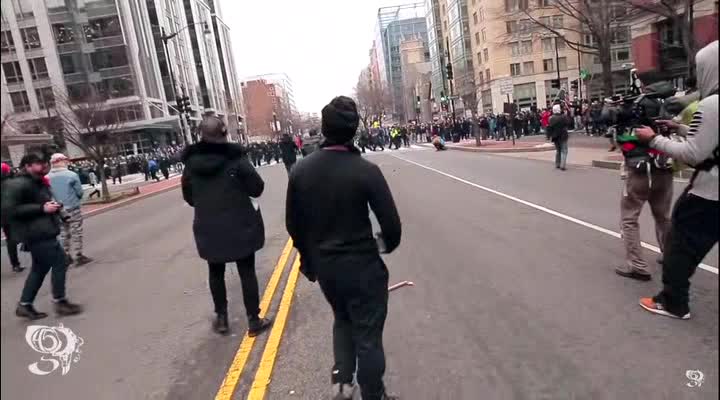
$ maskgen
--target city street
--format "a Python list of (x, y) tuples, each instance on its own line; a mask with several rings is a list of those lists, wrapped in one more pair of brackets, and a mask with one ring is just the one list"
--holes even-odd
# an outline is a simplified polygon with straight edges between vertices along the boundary
[[(489, 154), (416, 148), (403, 151), (372, 153), (367, 158), (381, 167), (395, 198), (403, 225), (402, 244), (386, 258), (391, 284), (409, 279), (415, 284), (392, 291), (384, 338), (387, 360), (386, 385), (403, 399), (443, 400), (456, 399), (584, 399), (630, 400), (641, 399), (718, 399), (718, 248), (713, 249), (692, 279), (691, 300), (692, 320), (681, 322), (642, 311), (637, 299), (657, 292), (661, 284), (652, 219), (646, 206), (640, 221), (646, 258), (655, 269), (652, 282), (641, 283), (619, 277), (612, 270), (623, 263), (624, 251), (619, 235), (619, 210), (622, 182), (617, 171), (572, 165), (565, 173), (554, 169), (550, 162)], [(88, 218), (85, 222), (86, 253), (97, 261), (67, 272), (69, 298), (86, 306), (85, 314), (61, 319), (52, 316), (30, 324), (13, 314), (27, 272), (12, 274), (3, 246), (1, 275), (1, 398), (6, 399), (190, 400), (283, 399), (317, 400), (331, 398), (332, 314), (318, 286), (297, 275), (294, 252), (288, 253), (284, 216), (287, 175), (282, 165), (258, 169), (266, 184), (260, 204), (265, 222), (266, 245), (256, 259), (262, 297), (270, 304), (268, 315), (277, 319), (272, 330), (253, 341), (243, 337), (246, 325), (237, 270), (227, 268), (232, 336), (221, 337), (211, 332), (212, 305), (207, 284), (207, 266), (197, 255), (192, 234), (192, 209), (183, 202), (180, 190), (173, 190)], [(34, 375), (27, 368), (44, 356), (30, 348), (25, 336), (28, 325), (56, 326), (61, 323), (83, 339), (78, 359), (64, 376), (59, 369), (45, 376)], [(52, 312), (48, 278), (35, 304), (39, 311)], [(693, 386), (687, 371), (701, 371), (705, 381)], [(676, 198), (687, 183), (677, 181), (674, 188)]]

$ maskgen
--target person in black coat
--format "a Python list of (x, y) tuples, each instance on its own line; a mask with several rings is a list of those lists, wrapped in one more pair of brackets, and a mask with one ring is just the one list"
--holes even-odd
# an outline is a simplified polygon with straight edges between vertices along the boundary
[(263, 247), (265, 237), (263, 219), (256, 199), (264, 191), (264, 182), (248, 160), (246, 152), (241, 145), (227, 142), (227, 130), (221, 119), (213, 116), (203, 121), (200, 126), (202, 138), (200, 142), (187, 147), (181, 157), (185, 166), (181, 181), (183, 198), (194, 210), (193, 232), (199, 256), (207, 261), (209, 270), (209, 283), (216, 314), (213, 329), (220, 334), (229, 333), (226, 290), (224, 275), (226, 262), (235, 262), (241, 279), (244, 303), (249, 322), (247, 335), (255, 336), (267, 329), (271, 324), (270, 320), (260, 317), (258, 283), (255, 270), (255, 252)]
[(69, 218), (66, 211), (63, 215), (62, 205), (53, 199), (49, 182), (45, 176), (50, 169), (48, 160), (33, 153), (24, 156), (20, 165), (22, 172), (15, 178), (7, 182), (2, 189), (2, 213), (13, 228), (14, 238), (25, 245), (32, 257), (32, 265), (23, 289), (16, 311), (16, 316), (33, 320), (47, 317), (46, 313), (36, 311), (33, 304), (47, 274), (52, 270), (52, 295), (56, 313), (61, 316), (72, 315), (82, 312), (82, 307), (67, 300), (65, 287), (67, 262), (64, 250), (57, 238), (60, 234), (61, 217)]
[(547, 129), (547, 134), (554, 144), (556, 148), (556, 157), (555, 162), (556, 168), (565, 171), (568, 152), (568, 144), (569, 136), (568, 129), (570, 122), (568, 117), (564, 114), (563, 114), (561, 105), (555, 104), (553, 107), (553, 115), (550, 119)]
[[(322, 130), (326, 138), (320, 149), (299, 162), (291, 172), (288, 187), (286, 205), (286, 226), (301, 257), (300, 271), (312, 281), (317, 280), (334, 313), (333, 339), (335, 363), (331, 377), (336, 391), (336, 399), (352, 399), (354, 373), (357, 365), (357, 378), (364, 400), (395, 399), (386, 394), (382, 378), (385, 370), (385, 357), (382, 344), (382, 338), (388, 303), (388, 271), (379, 253), (390, 253), (399, 245), (401, 237), (401, 223), (390, 189), (379, 167), (360, 156), (360, 152), (352, 143), (359, 121), (356, 105), (352, 99), (342, 96), (334, 99), (322, 111)], [(374, 237), (368, 207), (376, 215), (382, 233)]]
[(289, 176), (291, 169), (296, 162), (297, 156), (297, 147), (292, 138), (289, 134), (285, 133), (282, 137), (279, 144), (282, 159)]

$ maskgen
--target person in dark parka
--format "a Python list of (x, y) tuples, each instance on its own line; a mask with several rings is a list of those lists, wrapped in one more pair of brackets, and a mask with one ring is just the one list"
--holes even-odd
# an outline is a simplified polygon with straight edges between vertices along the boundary
[(250, 163), (242, 145), (227, 142), (227, 131), (223, 121), (216, 117), (208, 117), (200, 126), (202, 137), (200, 142), (187, 147), (181, 157), (185, 166), (181, 182), (183, 198), (194, 210), (193, 232), (199, 256), (208, 262), (210, 289), (217, 316), (212, 328), (219, 334), (229, 333), (226, 290), (224, 276), (226, 262), (235, 262), (241, 279), (244, 303), (249, 322), (248, 336), (255, 336), (268, 328), (272, 322), (259, 316), (259, 291), (255, 268), (255, 252), (264, 246), (264, 225), (260, 210), (255, 199), (263, 193), (264, 182)]
[[(337, 400), (350, 399), (354, 390), (352, 382), (357, 367), (357, 379), (364, 400), (396, 399), (386, 394), (382, 378), (385, 371), (385, 359), (382, 338), (388, 303), (388, 271), (379, 252), (389, 253), (399, 245), (401, 237), (401, 224), (395, 204), (387, 183), (379, 167), (360, 156), (360, 151), (351, 144), (360, 120), (353, 99), (341, 96), (334, 99), (322, 111), (322, 129), (325, 139), (320, 148), (297, 163), (291, 172), (288, 186), (286, 206), (286, 226), (301, 256), (301, 271), (312, 281), (317, 280), (334, 313), (333, 343), (335, 363), (331, 377)], [(368, 205), (377, 218), (382, 232), (373, 237)]]
[(285, 133), (282, 137), (279, 144), (282, 160), (289, 175), (291, 169), (296, 162), (297, 158), (297, 147), (295, 143), (289, 134)]

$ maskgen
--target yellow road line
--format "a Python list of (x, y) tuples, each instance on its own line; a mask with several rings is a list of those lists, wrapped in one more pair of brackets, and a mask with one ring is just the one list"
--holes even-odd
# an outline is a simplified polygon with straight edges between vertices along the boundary
[[(255, 337), (249, 337), (246, 333), (222, 383), (215, 397), (215, 400), (231, 400), (240, 377), (246, 364), (255, 341)], [(284, 248), (269, 280), (260, 303), (260, 317), (264, 317), (270, 306), (274, 294), (278, 286), (281, 277), (293, 248), (293, 240), (289, 239)]]
[(258, 370), (247, 398), (249, 400), (263, 400), (270, 382), (273, 369), (277, 355), (280, 343), (288, 317), (297, 281), (300, 264), (300, 256), (297, 255), (293, 264), (279, 307), (275, 322), (271, 331), (262, 356)]

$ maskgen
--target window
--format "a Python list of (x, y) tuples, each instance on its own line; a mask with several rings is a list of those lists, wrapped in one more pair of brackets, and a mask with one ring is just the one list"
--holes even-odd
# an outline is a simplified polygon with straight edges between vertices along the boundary
[(24, 48), (28, 50), (41, 47), (41, 42), (39, 38), (38, 32), (36, 27), (29, 28), (24, 28), (20, 29), (22, 38), (24, 44)]
[(519, 22), (518, 27), (518, 31), (522, 33), (532, 32), (533, 25), (532, 21), (529, 19), (521, 19)]
[(482, 71), (481, 70), (478, 74), (478, 79), (479, 85), (483, 85), (484, 83), (484, 76)]
[(506, 32), (510, 34), (515, 33), (518, 31), (518, 21), (507, 21), (506, 24)]
[(622, 27), (618, 27), (613, 30), (612, 35), (612, 44), (616, 45), (619, 44), (625, 44), (630, 42), (630, 26), (624, 26)]
[(485, 62), (489, 62), (489, 51), (487, 48), (483, 50), (485, 61)]
[(563, 28), (563, 16), (561, 15), (556, 15), (552, 17), (552, 26), (556, 28)]
[(554, 60), (552, 59), (544, 59), (543, 62), (543, 68), (544, 72), (554, 71), (555, 70), (554, 65)]
[(482, 41), (484, 44), (487, 40), (486, 29), (483, 28), (481, 32), (482, 37)]
[(91, 62), (94, 70), (97, 71), (104, 69), (128, 65), (128, 60), (126, 55), (125, 46), (117, 46), (109, 48), (97, 50), (91, 54)]
[(14, 51), (15, 49), (14, 41), (12, 35), (10, 31), (2, 31), (0, 34), (0, 52), (4, 53)]
[(28, 59), (28, 63), (31, 74), (33, 80), (46, 79), (48, 78), (48, 72), (44, 57)]
[(526, 40), (521, 42), (521, 54), (532, 54), (533, 50), (532, 45), (532, 41), (530, 40)]
[(535, 73), (534, 68), (534, 62), (532, 61), (528, 61), (530, 62), (524, 62), (523, 65), (523, 70), (525, 75), (530, 75)]
[(3, 63), (2, 65), (6, 80), (7, 84), (19, 83), (23, 82), (23, 78), (19, 62), (15, 61), (13, 62)]
[(610, 14), (612, 19), (620, 19), (625, 16), (627, 15), (627, 7), (624, 5), (620, 4), (616, 4), (611, 7)]
[(13, 5), (12, 6), (16, 13), (16, 18), (19, 20), (32, 17), (34, 16), (32, 8), (32, 2), (25, 0), (12, 0)]
[(559, 50), (564, 50), (566, 45), (566, 43), (564, 39), (562, 38), (558, 38), (557, 41), (557, 46)]
[(96, 85), (96, 88), (99, 94), (102, 98), (115, 98), (131, 96), (135, 94), (133, 82), (130, 76), (106, 79)]
[(538, 0), (538, 7), (549, 7), (550, 5), (550, 0)]
[(629, 48), (625, 48), (623, 49), (619, 49), (613, 50), (612, 55), (614, 63), (615, 62), (625, 62), (630, 60), (630, 50)]
[(485, 72), (485, 79), (486, 81), (490, 81), (491, 80), (491, 76), (490, 69), (486, 69)]
[(37, 99), (38, 100), (39, 108), (42, 110), (50, 109), (55, 107), (55, 102), (53, 90), (50, 86), (45, 88), (37, 89), (35, 90)]
[(71, 74), (77, 72), (75, 60), (76, 56), (75, 54), (62, 54), (59, 56), (63, 74)]
[(558, 63), (558, 70), (563, 71), (567, 70), (567, 58), (565, 57), (560, 57), (557, 59)]
[(93, 42), (91, 40), (109, 37), (119, 36), (122, 34), (118, 16), (113, 16), (111, 17), (107, 17), (90, 20), (88, 24), (83, 26), (86, 38), (88, 42)]
[(505, 8), (506, 12), (511, 12), (521, 10), (527, 10), (528, 8), (529, 1), (527, 0), (505, 0)]
[(72, 26), (68, 24), (61, 23), (52, 25), (53, 33), (55, 40), (57, 44), (71, 43), (75, 41), (75, 37), (74, 30)]
[(78, 102), (87, 99), (89, 93), (89, 88), (87, 83), (78, 83), (80, 84), (67, 85), (67, 91), (69, 99), (74, 102)]
[(585, 34), (583, 37), (584, 44), (591, 46), (594, 46), (596, 41), (595, 40), (595, 36), (592, 34)]
[(483, 60), (482, 57), (482, 53), (480, 52), (477, 53), (478, 64), (482, 64)]
[(539, 18), (540, 25), (547, 27), (552, 27), (551, 17), (547, 16), (544, 16)]
[(28, 97), (26, 91), (16, 92), (10, 93), (11, 101), (13, 106), (13, 110), (18, 113), (30, 111), (30, 105)]
[(521, 64), (519, 63), (514, 63), (510, 64), (510, 75), (513, 76), (517, 76), (521, 75)]
[(520, 47), (519, 42), (512, 42), (508, 45), (510, 45), (511, 53), (512, 56), (516, 56), (520, 55)]
[(477, 25), (479, 21), (478, 14), (479, 13), (475, 12), (473, 14), (473, 21), (475, 25)]
[(479, 16), (480, 22), (483, 22), (485, 19), (484, 8), (481, 7), (479, 11)]
[(480, 36), (478, 32), (476, 32), (475, 35), (475, 40), (476, 44), (479, 44), (480, 42)]

